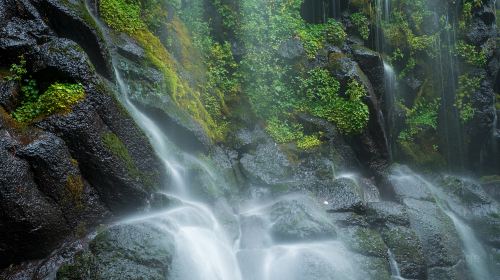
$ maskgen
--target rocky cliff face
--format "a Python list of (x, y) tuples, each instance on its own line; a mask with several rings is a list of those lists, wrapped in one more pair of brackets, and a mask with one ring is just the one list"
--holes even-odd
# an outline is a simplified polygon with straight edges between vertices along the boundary
[(21, 91), (26, 81), (8, 81), (3, 78), (0, 82), (0, 201), (0, 266), (5, 267), (13, 263), (45, 257), (65, 240), (84, 234), (98, 225), (145, 206), (150, 193), (160, 184), (162, 169), (146, 138), (117, 100), (115, 93), (107, 80), (112, 76), (106, 48), (97, 30), (86, 22), (82, 11), (73, 10), (66, 1), (13, 1), (7, 0), (0, 3), (0, 67), (7, 69), (23, 55), (29, 77), (37, 82), (38, 89), (42, 91), (55, 82), (80, 83), (85, 91), (85, 98), (72, 107), (69, 112), (48, 115), (25, 124), (16, 121), (11, 114), (23, 101)]

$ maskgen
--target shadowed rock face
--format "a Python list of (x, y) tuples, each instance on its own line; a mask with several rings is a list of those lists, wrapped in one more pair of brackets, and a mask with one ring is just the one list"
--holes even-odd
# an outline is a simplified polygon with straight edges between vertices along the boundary
[[(41, 93), (54, 82), (82, 83), (85, 90), (85, 99), (74, 106), (70, 112), (63, 114), (55, 114), (35, 121), (22, 127), (9, 115), (21, 103), (18, 83), (0, 80), (0, 233), (0, 268), (17, 262), (44, 257), (63, 241), (76, 233), (84, 234), (98, 224), (111, 218), (144, 207), (150, 192), (160, 185), (161, 166), (146, 138), (114, 97), (114, 93), (96, 73), (111, 77), (107, 51), (97, 31), (84, 20), (84, 8), (79, 1), (73, 6), (64, 1), (19, 1), (1, 0), (0, 5), (0, 67), (8, 68), (11, 63), (18, 63), (18, 56), (24, 55), (29, 73), (37, 82)], [(108, 135), (113, 135), (114, 142), (104, 141)], [(122, 152), (112, 145), (118, 145)]]

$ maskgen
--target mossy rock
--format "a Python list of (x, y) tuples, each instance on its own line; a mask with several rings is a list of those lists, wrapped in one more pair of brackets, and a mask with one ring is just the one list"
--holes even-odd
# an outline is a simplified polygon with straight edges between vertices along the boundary
[(417, 236), (414, 231), (406, 227), (398, 226), (391, 226), (382, 230), (382, 238), (394, 255), (396, 261), (400, 270), (402, 277), (409, 279), (424, 279), (426, 275), (426, 264), (423, 251), (422, 246)]
[(57, 273), (57, 280), (102, 280), (106, 279), (111, 280), (127, 279), (140, 280), (165, 280), (168, 275), (172, 258), (172, 252), (174, 252), (174, 245), (169, 235), (148, 223), (141, 223), (139, 224), (129, 224), (117, 225), (109, 228), (98, 234), (91, 242), (88, 249), (76, 256), (73, 263), (62, 266)]
[(380, 234), (376, 231), (372, 229), (363, 227), (356, 226), (343, 229), (340, 233), (340, 237), (346, 244), (350, 249), (358, 253), (363, 255), (368, 256), (379, 258), (385, 258), (387, 255), (387, 248)]

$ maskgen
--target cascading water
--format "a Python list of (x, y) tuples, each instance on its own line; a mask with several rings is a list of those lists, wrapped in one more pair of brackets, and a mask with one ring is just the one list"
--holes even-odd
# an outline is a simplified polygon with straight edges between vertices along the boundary
[[(127, 110), (147, 135), (157, 155), (163, 163), (167, 172), (169, 190), (162, 193), (175, 203), (166, 210), (129, 218), (121, 222), (127, 224), (140, 224), (147, 223), (163, 233), (176, 247), (168, 279), (189, 280), (264, 280), (285, 279), (289, 280), (372, 279), (372, 275), (358, 268), (360, 260), (342, 242), (330, 236), (313, 237), (298, 241), (278, 240), (273, 234), (274, 228), (279, 222), (273, 213), (284, 202), (291, 202), (311, 208), (315, 218), (322, 218), (325, 214), (321, 205), (306, 195), (286, 195), (281, 197), (257, 201), (247, 200), (231, 207), (223, 198), (220, 202), (223, 206), (224, 220), (213, 206), (198, 201), (192, 193), (196, 187), (189, 181), (187, 169), (193, 166), (207, 175), (205, 178), (213, 185), (219, 188), (222, 181), (217, 173), (201, 160), (195, 156), (178, 151), (175, 146), (154, 120), (137, 108), (130, 98), (130, 91), (126, 81), (122, 77), (118, 65), (119, 61), (115, 56), (112, 60), (120, 100)], [(429, 183), (426, 183), (430, 191), (435, 194), (441, 208), (453, 222), (463, 244), (467, 263), (475, 279), (491, 279), (486, 262), (487, 254), (469, 226), (459, 219), (447, 206), (445, 196)], [(391, 148), (394, 144), (396, 138), (394, 116), (398, 87), (395, 71), (388, 63), (384, 63), (385, 81), (384, 99), (388, 118), (388, 128)], [(387, 253), (392, 279), (403, 279), (396, 259), (392, 251), (388, 249)], [(380, 20), (388, 20), (390, 13), (390, 0), (376, 1), (383, 13)], [(424, 180), (415, 174), (400, 174), (417, 180)], [(98, 18), (93, 18), (105, 34), (107, 29), (101, 25)], [(333, 8), (339, 6), (341, 1), (330, 1)], [(227, 220), (231, 220), (235, 227), (228, 226)], [(336, 178), (349, 177), (345, 175)]]
[[(495, 279), (489, 267), (490, 259), (483, 246), (472, 229), (461, 219), (457, 215), (451, 208), (449, 205), (453, 203), (450, 197), (442, 190), (432, 183), (410, 170), (406, 168), (397, 170), (396, 175), (391, 176), (393, 179), (399, 181), (404, 184), (413, 185), (422, 185), (432, 196), (440, 210), (451, 220), (463, 246), (462, 247), (466, 262), (472, 278), (476, 280)], [(414, 191), (418, 193), (418, 189)]]
[(394, 255), (390, 249), (388, 249), (389, 262), (391, 270), (391, 278), (395, 280), (403, 280), (403, 278), (401, 276), (400, 270), (398, 265), (395, 259)]
[(386, 116), (385, 118), (386, 122), (386, 134), (388, 139), (389, 151), (391, 154), (391, 158), (393, 158), (396, 151), (396, 141), (398, 136), (397, 134), (396, 119), (395, 115), (396, 109), (396, 105), (398, 90), (397, 78), (394, 70), (392, 66), (386, 62), (384, 62), (384, 94), (383, 92), (385, 110)]
[[(246, 202), (239, 214), (235, 213), (227, 206), (225, 215), (237, 223), (239, 230), (233, 233), (226, 225), (220, 223), (218, 217), (209, 206), (196, 200), (190, 191), (192, 187), (186, 177), (185, 166), (193, 166), (205, 173), (213, 185), (220, 182), (213, 171), (197, 157), (175, 150), (175, 146), (153, 120), (138, 109), (130, 99), (130, 92), (116, 65), (118, 61), (114, 56), (112, 60), (115, 77), (120, 95), (119, 99), (137, 123), (143, 129), (156, 153), (163, 163), (169, 176), (168, 184), (169, 190), (163, 194), (173, 201), (175, 206), (160, 212), (154, 212), (129, 218), (119, 223), (126, 224), (147, 224), (164, 233), (166, 238), (172, 241), (176, 248), (168, 279), (189, 280), (272, 280), (276, 279), (299, 280), (308, 279), (312, 280), (343, 279), (348, 280), (369, 279), (370, 275), (357, 270), (353, 262), (355, 257), (341, 242), (334, 239), (313, 239), (306, 242), (293, 242), (275, 243), (271, 233), (274, 222), (270, 217), (273, 206), (284, 201), (306, 201), (317, 206), (308, 196), (287, 196), (266, 202)], [(105, 35), (107, 30), (94, 15), (94, 19)], [(257, 225), (247, 226), (251, 220), (262, 221)], [(323, 210), (315, 213), (319, 216), (324, 215)], [(91, 8), (87, 7), (92, 16)]]

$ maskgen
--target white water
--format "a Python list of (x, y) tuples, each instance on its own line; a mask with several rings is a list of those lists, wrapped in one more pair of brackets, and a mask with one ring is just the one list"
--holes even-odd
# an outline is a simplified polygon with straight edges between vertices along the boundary
[(401, 277), (400, 270), (396, 260), (395, 259), (394, 255), (390, 249), (388, 249), (387, 255), (388, 253), (390, 267), (391, 271), (391, 279), (396, 280), (403, 280), (405, 279)]
[(396, 104), (398, 91), (398, 87), (396, 73), (391, 65), (384, 61), (384, 91), (383, 96), (386, 115), (386, 131), (391, 158), (393, 157), (396, 150), (397, 130), (395, 120)]

